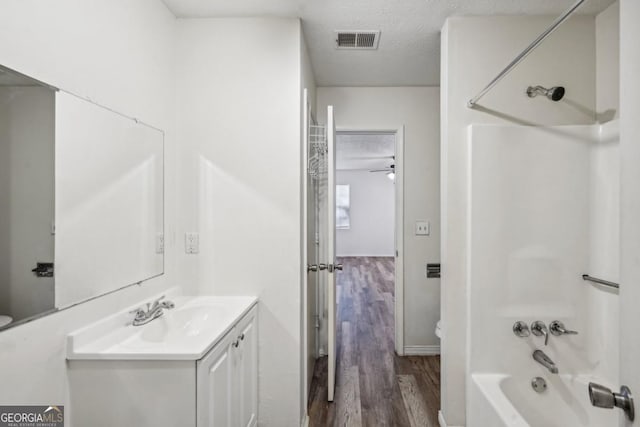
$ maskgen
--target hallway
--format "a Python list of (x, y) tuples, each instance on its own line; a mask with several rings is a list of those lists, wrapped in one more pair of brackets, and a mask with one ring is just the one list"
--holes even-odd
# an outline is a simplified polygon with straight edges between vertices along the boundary
[(338, 350), (336, 397), (333, 403), (327, 402), (327, 357), (317, 360), (313, 381), (311, 386), (309, 408), (310, 426), (363, 426), (367, 427), (390, 426), (438, 426), (437, 412), (440, 406), (440, 356), (416, 357), (396, 357), (394, 350), (394, 259), (390, 257), (345, 257), (338, 260), (344, 267), (343, 272), (337, 276), (338, 315), (337, 352)]

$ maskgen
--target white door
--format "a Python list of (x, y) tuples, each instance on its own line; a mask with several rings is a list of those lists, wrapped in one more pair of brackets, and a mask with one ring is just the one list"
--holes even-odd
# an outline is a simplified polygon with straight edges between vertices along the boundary
[(334, 117), (333, 106), (328, 106), (327, 117), (327, 201), (326, 205), (327, 209), (327, 272), (327, 306), (328, 320), (327, 324), (328, 334), (328, 400), (333, 402), (335, 393), (337, 352), (336, 349), (336, 279), (335, 240), (336, 234), (335, 230), (336, 210), (335, 187), (335, 139), (336, 135)]
[(234, 383), (234, 371), (233, 342), (235, 337), (232, 331), (211, 351), (202, 359), (197, 362), (197, 427), (231, 427), (238, 424), (234, 419), (234, 408), (236, 404), (234, 397), (236, 390)]
[(241, 427), (253, 427), (257, 425), (258, 400), (257, 392), (258, 388), (257, 382), (258, 376), (258, 358), (257, 347), (258, 343), (257, 326), (257, 309), (255, 306), (237, 326), (235, 330), (237, 335), (236, 340), (233, 345), (237, 345), (237, 380), (239, 383), (238, 397), (239, 401), (239, 413), (240, 421), (238, 425)]

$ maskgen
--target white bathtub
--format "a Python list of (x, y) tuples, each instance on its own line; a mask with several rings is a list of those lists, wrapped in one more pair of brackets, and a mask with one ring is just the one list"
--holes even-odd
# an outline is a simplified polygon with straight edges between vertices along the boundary
[(516, 377), (499, 374), (472, 374), (468, 397), (469, 409), (467, 423), (468, 427), (612, 427), (618, 426), (619, 411), (592, 407), (589, 400), (587, 386), (590, 381), (599, 382), (597, 378), (584, 375), (545, 375), (544, 378), (547, 382), (547, 389), (542, 393), (535, 392), (531, 386), (531, 377)]

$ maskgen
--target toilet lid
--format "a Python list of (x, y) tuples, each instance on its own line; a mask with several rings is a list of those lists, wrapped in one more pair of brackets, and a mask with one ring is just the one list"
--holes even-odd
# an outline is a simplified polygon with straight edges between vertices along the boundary
[(6, 326), (6, 325), (10, 324), (13, 320), (10, 316), (0, 315), (0, 327)]

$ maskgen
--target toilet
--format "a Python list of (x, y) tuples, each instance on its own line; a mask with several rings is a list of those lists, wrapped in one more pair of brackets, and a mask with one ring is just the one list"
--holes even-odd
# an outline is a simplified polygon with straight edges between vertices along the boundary
[(13, 319), (9, 316), (4, 315), (0, 315), (0, 328), (2, 328), (12, 323)]
[(435, 330), (435, 334), (438, 338), (442, 338), (441, 324), (441, 320), (440, 319), (437, 323)]

